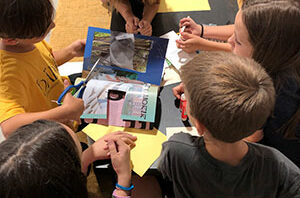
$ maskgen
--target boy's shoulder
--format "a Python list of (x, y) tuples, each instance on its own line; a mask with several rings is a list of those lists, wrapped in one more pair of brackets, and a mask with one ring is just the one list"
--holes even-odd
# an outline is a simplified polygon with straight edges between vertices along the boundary
[(265, 163), (265, 164), (269, 164), (273, 166), (282, 167), (291, 168), (295, 170), (300, 174), (300, 169), (293, 163), (284, 155), (281, 152), (274, 148), (260, 144), (256, 143), (247, 143), (249, 147), (249, 149), (251, 149), (257, 161), (261, 161)]
[(35, 44), (35, 46), (36, 48), (31, 51), (23, 53), (17, 53), (4, 50), (1, 50), (0, 48), (0, 65), (3, 70), (6, 67), (13, 68), (11, 67), (18, 66), (18, 69), (22, 69), (19, 67), (27, 63), (32, 62), (35, 57), (39, 56), (44, 53), (45, 54), (47, 54), (44, 56), (48, 56), (49, 53), (52, 53), (52, 49), (51, 48), (47, 43), (46, 41), (42, 41), (40, 42)]
[(181, 132), (175, 134), (169, 138), (169, 140), (163, 143), (163, 151), (174, 157), (182, 159), (186, 158), (190, 158), (191, 156), (198, 155), (197, 153), (198, 153), (200, 147), (204, 146), (203, 142), (203, 138), (198, 136), (193, 136), (187, 133)]
[(169, 140), (164, 143), (166, 145), (181, 145), (189, 147), (198, 147), (199, 145), (199, 140), (203, 138), (198, 136), (193, 136), (188, 133), (180, 132), (179, 132), (170, 137)]

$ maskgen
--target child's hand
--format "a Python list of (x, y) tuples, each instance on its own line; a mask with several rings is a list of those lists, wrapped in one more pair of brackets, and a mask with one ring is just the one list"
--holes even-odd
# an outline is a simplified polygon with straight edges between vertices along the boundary
[[(79, 99), (74, 97), (69, 93), (67, 93), (64, 98), (62, 106), (62, 109), (63, 107), (66, 114), (65, 120), (72, 120), (76, 121), (80, 124), (81, 123), (80, 118), (81, 114), (82, 115), (84, 108), (84, 104), (82, 99)], [(66, 80), (64, 80), (64, 85), (66, 89), (69, 85), (70, 85), (68, 81)]]
[(138, 30), (142, 35), (151, 36), (152, 34), (152, 27), (150, 22), (146, 20), (142, 19), (139, 23), (139, 25), (137, 26), (139, 26)]
[(91, 147), (93, 154), (92, 159), (93, 157), (93, 161), (97, 160), (101, 160), (110, 158), (110, 156), (108, 144), (109, 141), (113, 141), (122, 140), (129, 148), (133, 148), (135, 145), (134, 140), (135, 142), (137, 138), (136, 137), (124, 132), (115, 132), (107, 134), (92, 144)]
[(130, 156), (130, 148), (126, 143), (119, 139), (115, 141), (110, 140), (109, 142), (108, 140), (108, 147), (113, 167), (118, 177), (118, 184), (123, 185), (121, 186), (129, 187), (131, 184), (131, 175)]
[(180, 84), (172, 89), (174, 96), (179, 99), (181, 98), (181, 94), (184, 93), (184, 88), (183, 83), (180, 83)]
[(129, 17), (126, 21), (126, 23), (125, 28), (127, 33), (131, 33), (136, 34), (138, 33), (137, 28), (138, 30), (139, 19), (137, 17), (133, 16), (131, 17)]
[(73, 97), (70, 93), (67, 93), (64, 98), (62, 106), (63, 107), (66, 114), (67, 115), (65, 119), (69, 120), (73, 120), (80, 124), (81, 123), (80, 118), (81, 114), (82, 115), (84, 108), (84, 104), (82, 99), (77, 98)]
[(192, 53), (196, 51), (197, 50), (199, 50), (201, 43), (202, 38), (198, 36), (184, 32), (182, 33), (181, 34), (181, 40), (176, 40), (177, 47), (182, 49), (184, 51), (188, 53)]
[(180, 29), (181, 28), (184, 26), (186, 27), (184, 31), (185, 32), (195, 35), (200, 36), (202, 29), (202, 27), (200, 25), (196, 24), (194, 20), (188, 17), (181, 19), (179, 25)]
[(86, 43), (86, 40), (78, 40), (74, 42), (70, 45), (72, 55), (74, 56), (72, 57), (82, 57), (84, 55), (84, 51)]
[(95, 142), (87, 149), (83, 152), (82, 157), (82, 172), (85, 173), (87, 172), (88, 165), (97, 160), (109, 159), (110, 158), (110, 154), (108, 144), (107, 142), (112, 141), (116, 141), (120, 140), (126, 144), (128, 148), (135, 146), (134, 142), (137, 138), (127, 133), (121, 132), (115, 132), (107, 134), (106, 135), (99, 139)]
[[(134, 143), (137, 139), (137, 137), (122, 131), (115, 131), (117, 132), (110, 133), (104, 136), (103, 139), (106, 142), (111, 141), (109, 140), (116, 141), (119, 139), (121, 139), (123, 141), (132, 148), (135, 147), (135, 143)], [(105, 148), (108, 149), (108, 148), (109, 147)]]

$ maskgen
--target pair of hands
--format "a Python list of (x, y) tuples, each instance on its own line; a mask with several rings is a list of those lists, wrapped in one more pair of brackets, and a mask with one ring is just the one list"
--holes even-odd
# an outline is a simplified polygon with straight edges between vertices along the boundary
[(131, 184), (131, 172), (130, 155), (130, 151), (135, 145), (136, 137), (129, 134), (125, 132), (120, 131), (116, 132), (110, 133), (101, 138), (95, 142), (87, 149), (83, 155), (87, 154), (82, 159), (87, 161), (82, 163), (86, 165), (83, 171), (84, 173), (88, 165), (94, 161), (99, 160), (107, 159), (111, 158), (112, 164), (115, 171), (118, 176), (118, 183), (123, 186), (129, 187)]
[(152, 29), (151, 22), (148, 21), (144, 19), (140, 20), (137, 17), (133, 16), (131, 17), (129, 17), (126, 21), (125, 28), (127, 33), (131, 33), (136, 34), (139, 32), (143, 35), (150, 36), (152, 35)]
[(115, 132), (110, 134), (109, 134), (103, 139), (106, 143), (107, 141), (107, 147), (103, 149), (107, 151), (106, 156), (110, 157), (114, 169), (118, 177), (118, 183), (123, 186), (129, 187), (131, 184), (131, 170), (130, 155), (130, 151), (135, 145), (134, 141), (138, 140), (137, 139), (136, 137), (124, 132)]
[(200, 25), (196, 24), (194, 20), (188, 17), (180, 20), (179, 27), (180, 25), (180, 29), (184, 27), (182, 26), (185, 26), (185, 28), (183, 32), (181, 34), (181, 39), (176, 41), (177, 47), (188, 53), (191, 53), (197, 51), (195, 50), (199, 50), (206, 40), (200, 37), (202, 31), (202, 27)]

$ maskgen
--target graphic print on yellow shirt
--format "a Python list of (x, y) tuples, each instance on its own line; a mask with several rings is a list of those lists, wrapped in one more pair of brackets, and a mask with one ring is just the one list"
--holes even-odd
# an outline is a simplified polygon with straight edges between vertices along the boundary
[(21, 113), (30, 112), (38, 112), (48, 110), (57, 106), (58, 105), (50, 101), (53, 100), (57, 100), (64, 88), (62, 79), (59, 73), (54, 59), (51, 52), (51, 49), (44, 40), (42, 42), (35, 44), (36, 48), (32, 51), (24, 53), (14, 53), (0, 50), (0, 123), (9, 118)]

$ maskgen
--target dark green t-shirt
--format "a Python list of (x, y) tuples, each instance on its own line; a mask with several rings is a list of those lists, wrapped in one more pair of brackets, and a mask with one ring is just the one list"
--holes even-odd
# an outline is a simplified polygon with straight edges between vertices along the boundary
[(284, 198), (293, 197), (300, 197), (300, 169), (281, 153), (275, 149), (258, 144), (252, 143), (248, 143), (249, 151), (237, 166), (231, 166), (212, 157), (206, 150), (204, 141), (202, 137), (197, 137), (184, 133), (179, 133), (171, 137), (170, 140), (164, 143), (162, 152), (159, 161), (159, 168), (164, 178), (173, 182), (174, 193), (176, 198), (193, 198), (200, 197), (215, 198), (213, 197), (232, 198), (236, 197), (243, 198), (274, 198), (280, 197)]

